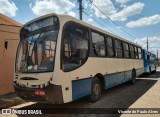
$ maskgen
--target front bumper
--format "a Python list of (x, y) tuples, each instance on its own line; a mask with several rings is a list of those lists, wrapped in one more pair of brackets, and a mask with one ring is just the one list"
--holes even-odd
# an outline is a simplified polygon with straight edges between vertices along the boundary
[[(19, 97), (20, 95), (20, 97), (25, 100), (37, 102), (48, 103), (56, 104), (60, 104), (64, 103), (63, 98), (62, 91), (62, 87), (59, 85), (57, 85), (49, 84), (47, 87), (39, 89), (40, 88), (34, 88), (22, 87), (20, 86), (14, 82), (13, 85), (14, 83), (14, 87), (15, 91)], [(44, 96), (36, 95), (35, 92), (36, 91), (38, 90), (42, 90), (45, 91), (45, 95)]]

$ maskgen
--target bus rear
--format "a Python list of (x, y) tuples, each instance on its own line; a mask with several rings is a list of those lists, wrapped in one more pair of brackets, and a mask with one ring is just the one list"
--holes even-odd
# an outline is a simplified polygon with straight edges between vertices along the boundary
[(157, 59), (156, 55), (144, 49), (143, 48), (143, 53), (144, 59), (143, 57), (144, 65), (144, 73), (146, 73), (150, 74), (152, 72), (156, 72), (157, 67), (158, 63), (158, 59)]

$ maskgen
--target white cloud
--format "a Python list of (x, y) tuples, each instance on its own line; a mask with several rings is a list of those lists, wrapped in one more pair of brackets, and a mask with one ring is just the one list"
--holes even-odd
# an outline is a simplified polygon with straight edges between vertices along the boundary
[(105, 13), (106, 14), (105, 15), (109, 16), (116, 13), (117, 10), (116, 9), (111, 1), (112, 0), (93, 0), (93, 4), (91, 8), (95, 11), (95, 15), (98, 17), (102, 18), (106, 18), (104, 15), (103, 13), (102, 15), (102, 12), (97, 9), (94, 5), (95, 5)]
[(115, 1), (121, 4), (125, 4), (131, 0), (117, 0)]
[(146, 26), (152, 25), (160, 23), (160, 15), (157, 14), (149, 17), (144, 17), (136, 21), (131, 21), (126, 24), (127, 27), (132, 28)]
[[(93, 0), (93, 4), (95, 4), (91, 6), (91, 9), (93, 9), (95, 13), (95, 15), (99, 18), (105, 18), (103, 19), (108, 18), (105, 16), (109, 16), (112, 20), (123, 21), (127, 20), (128, 17), (138, 14), (140, 14), (143, 9), (145, 5), (144, 3), (138, 2), (137, 2), (133, 4), (128, 6), (124, 5), (123, 4), (123, 9), (121, 11), (117, 11), (119, 10), (115, 8), (111, 0)], [(96, 6), (100, 9), (98, 9), (94, 6)], [(104, 13), (104, 14), (101, 12), (102, 10)]]
[(12, 17), (16, 16), (16, 12), (18, 9), (13, 1), (5, 0), (0, 0), (0, 13), (1, 13), (7, 16)]
[(91, 18), (89, 18), (88, 21), (91, 22), (94, 20)]
[(129, 6), (127, 6), (123, 9), (115, 14), (111, 15), (111, 19), (114, 20), (123, 21), (127, 20), (128, 17), (138, 14), (140, 14), (143, 9), (144, 5), (145, 7), (144, 3), (138, 2), (136, 3), (135, 3)]
[(72, 11), (68, 11), (67, 14), (73, 17), (76, 17), (76, 13)]
[[(156, 50), (159, 49), (160, 51), (160, 45), (159, 46), (160, 40), (160, 36), (149, 36), (148, 39), (149, 46), (149, 50), (154, 52), (158, 51)], [(134, 42), (140, 45), (142, 45), (142, 46), (145, 50), (147, 47), (147, 43), (146, 45), (147, 39), (147, 37), (142, 37), (144, 38), (135, 39), (135, 41)], [(158, 49), (157, 46), (158, 47), (159, 47)]]
[(74, 3), (69, 0), (36, 0), (35, 5), (33, 5), (31, 9), (32, 9), (33, 13), (38, 16), (43, 15), (50, 13), (64, 14), (68, 14), (73, 16), (77, 15), (72, 11), (71, 12), (72, 8), (74, 8), (76, 6), (75, 3)]

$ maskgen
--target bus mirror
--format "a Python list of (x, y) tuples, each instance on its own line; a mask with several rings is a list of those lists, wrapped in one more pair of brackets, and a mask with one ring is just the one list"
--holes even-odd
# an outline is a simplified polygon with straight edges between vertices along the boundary
[(8, 41), (5, 41), (4, 46), (6, 50), (8, 47)]

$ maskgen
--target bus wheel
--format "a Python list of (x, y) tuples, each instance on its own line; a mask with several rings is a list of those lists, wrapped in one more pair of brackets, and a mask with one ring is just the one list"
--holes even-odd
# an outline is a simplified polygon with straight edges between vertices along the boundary
[(96, 77), (94, 79), (93, 77), (91, 89), (91, 94), (89, 98), (90, 101), (93, 102), (98, 101), (100, 98), (102, 94), (102, 89), (100, 80)]
[(149, 67), (149, 76), (151, 73), (151, 67)]
[(136, 72), (135, 70), (132, 70), (132, 78), (130, 82), (131, 84), (135, 84)]
[(154, 72), (156, 73), (156, 65), (155, 68)]

